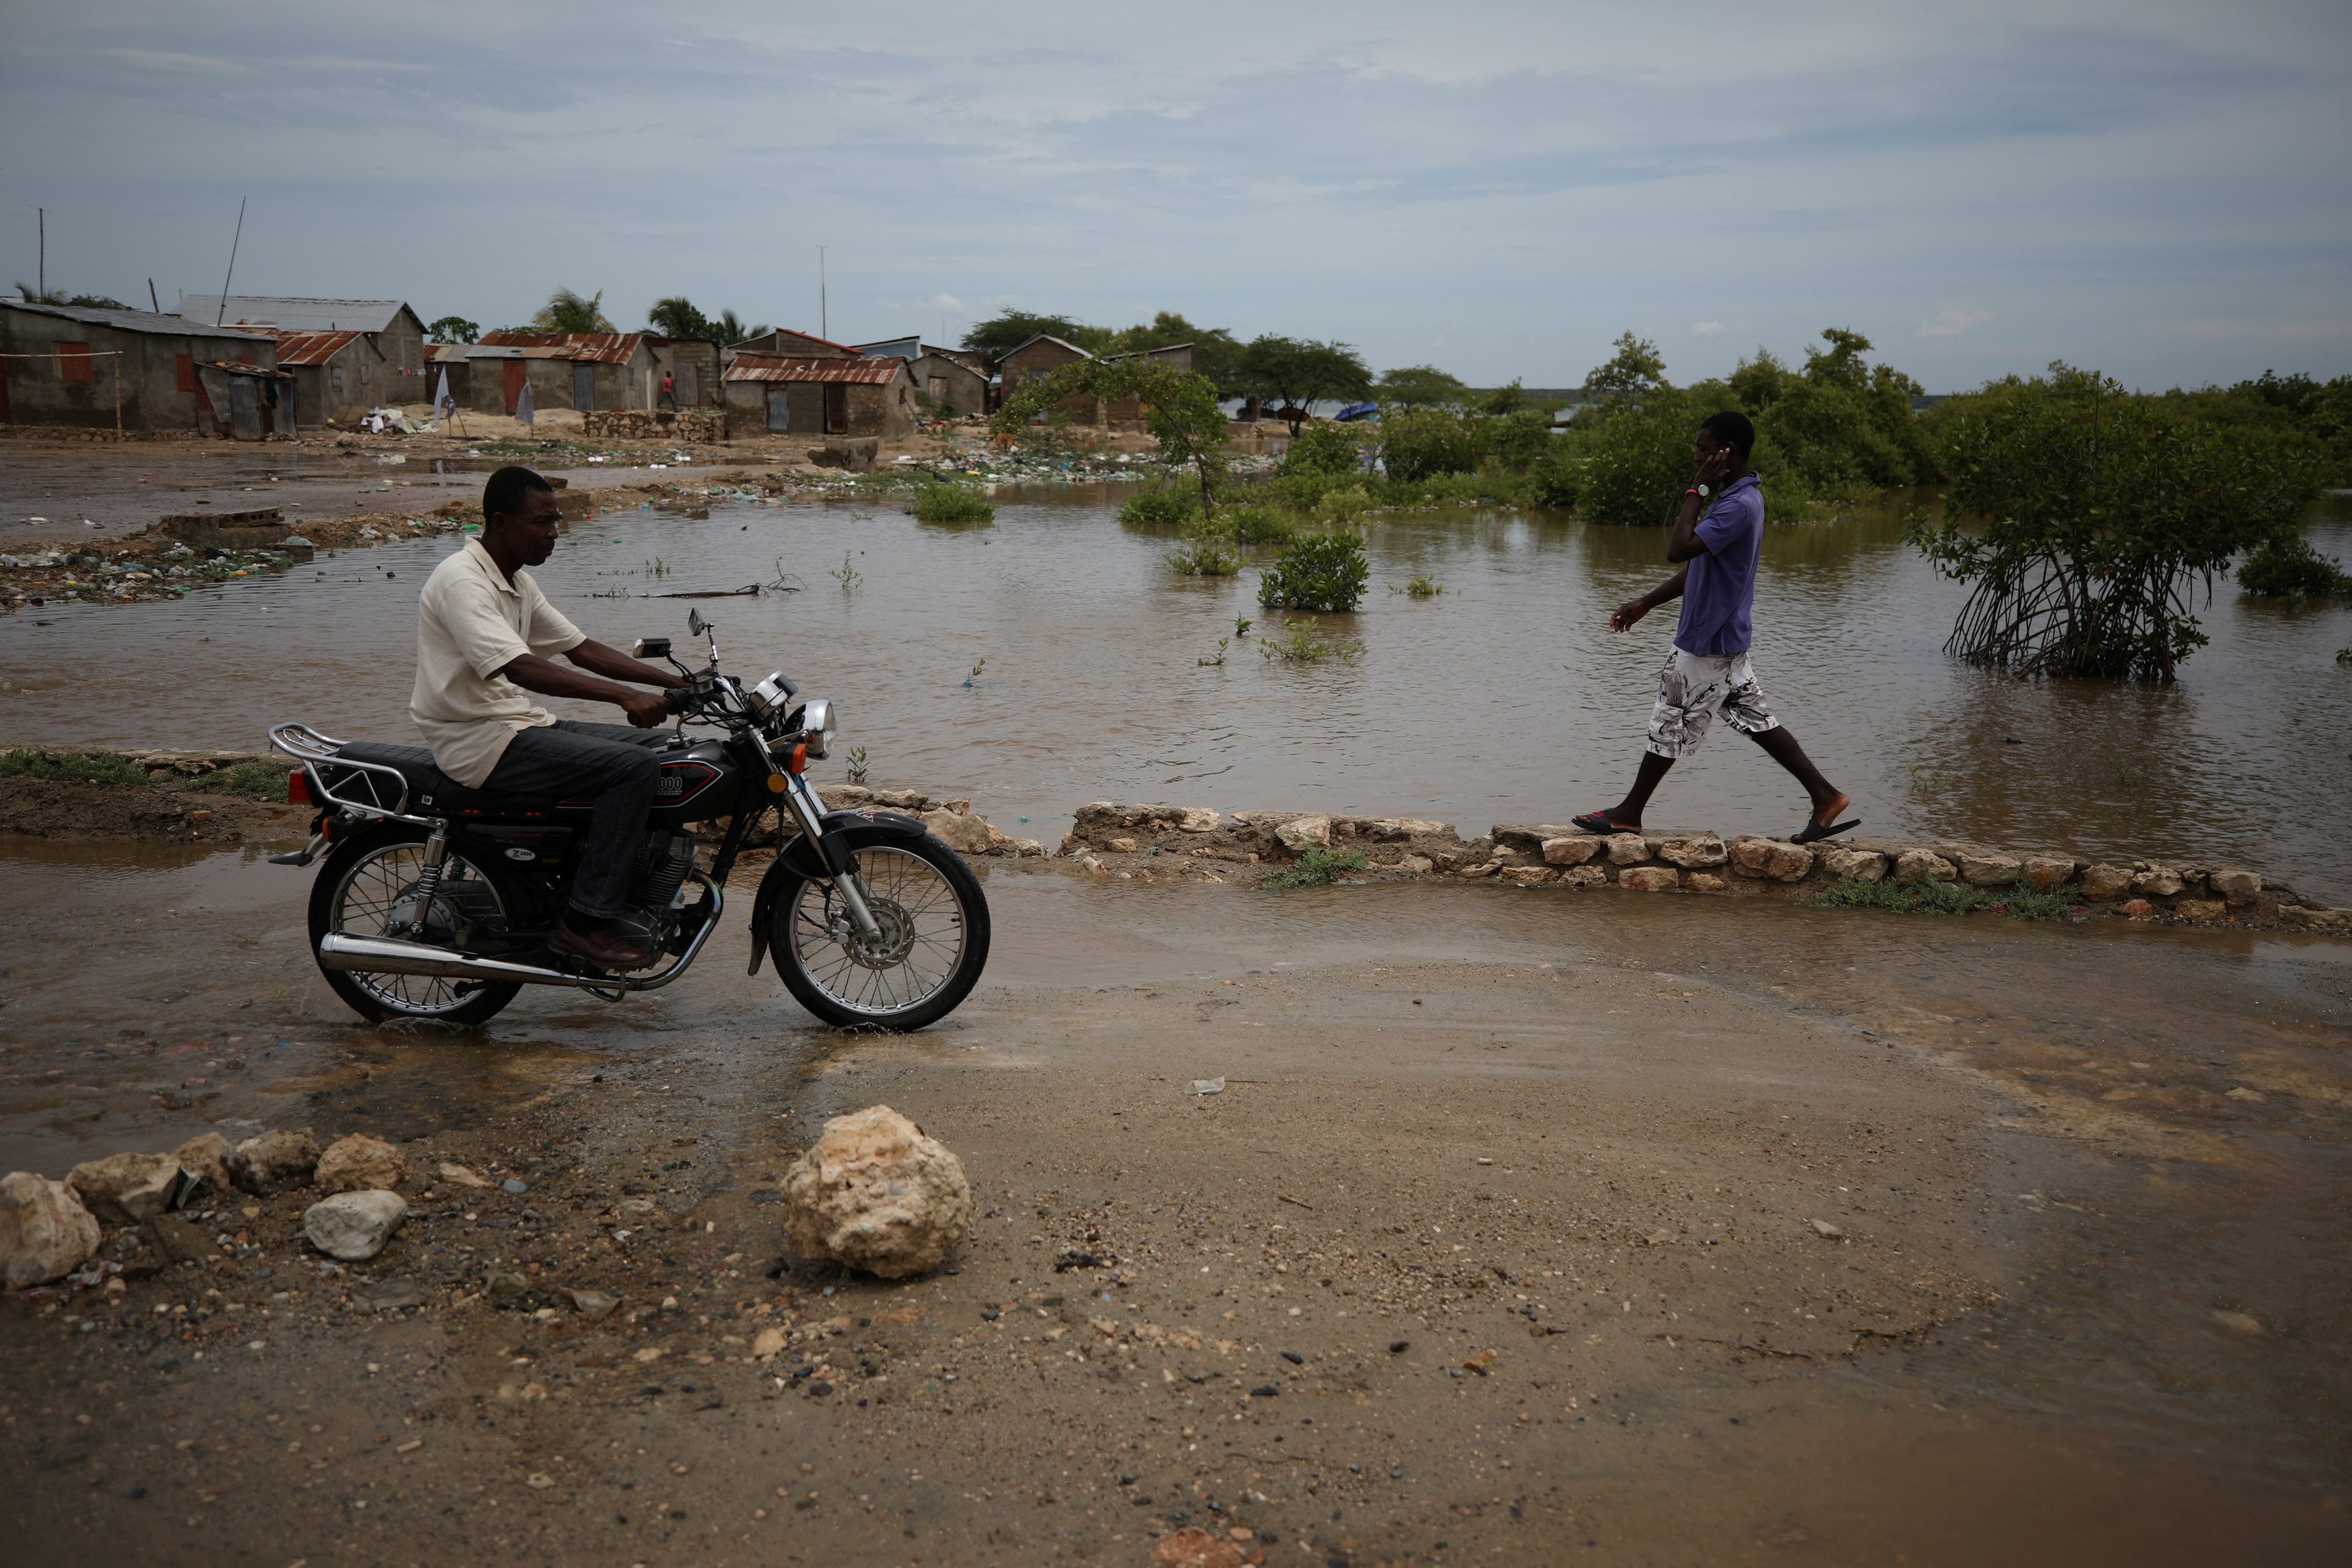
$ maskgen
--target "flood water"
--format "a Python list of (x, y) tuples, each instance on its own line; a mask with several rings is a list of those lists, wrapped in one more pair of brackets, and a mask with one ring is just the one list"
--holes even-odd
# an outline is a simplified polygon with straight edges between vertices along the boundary
[[(1496, 821), (1557, 821), (1615, 800), (1630, 776), (1673, 627), (1672, 607), (1614, 636), (1608, 610), (1664, 577), (1664, 529), (1615, 528), (1489, 508), (1374, 519), (1367, 537), (1372, 584), (1361, 612), (1323, 619), (1326, 632), (1364, 643), (1355, 663), (1269, 664), (1256, 643), (1270, 627), (1255, 601), (1255, 570), (1219, 581), (1178, 578), (1164, 562), (1171, 541), (1121, 528), (1109, 489), (1003, 494), (991, 526), (927, 527), (889, 505), (717, 503), (705, 520), (646, 507), (610, 513), (574, 527), (538, 577), (554, 600), (593, 636), (683, 635), (687, 604), (646, 592), (733, 589), (782, 572), (801, 591), (701, 602), (719, 625), (725, 667), (750, 677), (777, 666), (843, 705), (845, 746), (863, 745), (875, 782), (967, 791), (1001, 828), (1049, 840), (1092, 799), (1166, 800), (1222, 810), (1270, 806), (1422, 815), (1455, 822), (1469, 834)], [(2342, 603), (2291, 610), (2242, 599), (2223, 581), (2202, 619), (2210, 638), (2171, 687), (2091, 681), (2022, 683), (1969, 670), (1941, 651), (1963, 594), (1902, 546), (1897, 507), (1767, 533), (1757, 604), (1755, 662), (1772, 707), (1853, 799), (1866, 833), (1975, 840), (2016, 849), (2240, 863), (2313, 897), (2352, 904), (2352, 746), (2340, 719), (2352, 626)], [(269, 722), (298, 717), (342, 736), (408, 741), (415, 593), (447, 537), (326, 559), (281, 578), (191, 595), (175, 606), (52, 607), (0, 621), (0, 733), (9, 741), (258, 746)], [(1652, 824), (1784, 833), (1802, 821), (1795, 787), (1752, 745), (1721, 729), (1663, 788)], [(2352, 497), (2324, 501), (2306, 533), (2326, 554), (2352, 555)], [(1426, 572), (1445, 592), (1427, 601), (1387, 591)]]

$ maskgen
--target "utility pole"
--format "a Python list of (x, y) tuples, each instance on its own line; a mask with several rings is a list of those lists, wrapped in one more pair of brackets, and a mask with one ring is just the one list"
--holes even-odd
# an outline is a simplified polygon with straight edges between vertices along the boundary
[(829, 316), (827, 308), (825, 273), (825, 246), (817, 246), (820, 261), (821, 337), (829, 340)]
[(46, 214), (44, 208), (37, 208), (38, 218), (39, 246), (37, 271), (37, 286), (43, 303), (47, 300), (46, 277)]
[(230, 281), (233, 277), (234, 262), (241, 238), (242, 219), (245, 214), (247, 199), (241, 197), (239, 216), (233, 239), (232, 252), (216, 315), (216, 327), (222, 324)]
[(160, 302), (153, 280), (151, 276), (148, 279), (151, 294), (151, 304), (155, 313), (160, 315)]

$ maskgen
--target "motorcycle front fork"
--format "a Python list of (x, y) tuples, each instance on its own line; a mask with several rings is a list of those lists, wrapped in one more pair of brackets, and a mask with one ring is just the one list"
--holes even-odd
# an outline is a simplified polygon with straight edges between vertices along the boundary
[(882, 931), (869, 906), (864, 881), (845, 852), (827, 842), (822, 826), (822, 805), (803, 775), (787, 772), (781, 775), (786, 781), (785, 800), (788, 810), (816, 852), (823, 857), (833, 873), (832, 883), (859, 932), (871, 942), (882, 940)]

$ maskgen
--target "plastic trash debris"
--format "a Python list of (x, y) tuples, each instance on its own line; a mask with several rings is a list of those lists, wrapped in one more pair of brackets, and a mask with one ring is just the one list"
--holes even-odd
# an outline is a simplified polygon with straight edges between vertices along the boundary
[(1195, 1094), (1203, 1096), (1218, 1094), (1224, 1092), (1226, 1085), (1226, 1079), (1223, 1075), (1212, 1080), (1196, 1080), (1192, 1082), (1192, 1090)]
[(425, 1302), (425, 1293), (412, 1280), (389, 1280), (356, 1286), (352, 1291), (353, 1305), (362, 1311), (378, 1311), (420, 1306)]

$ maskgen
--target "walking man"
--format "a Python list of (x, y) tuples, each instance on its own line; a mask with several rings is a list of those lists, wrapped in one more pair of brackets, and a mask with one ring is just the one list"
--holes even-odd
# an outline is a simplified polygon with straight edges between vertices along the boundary
[(1749, 662), (1753, 591), (1765, 517), (1758, 476), (1748, 465), (1756, 434), (1748, 418), (1734, 411), (1714, 414), (1702, 423), (1696, 442), (1697, 470), (1682, 500), (1665, 556), (1683, 569), (1650, 593), (1618, 607), (1611, 616), (1612, 630), (1625, 632), (1657, 605), (1682, 599), (1679, 625), (1664, 664), (1636, 780), (1620, 804), (1574, 817), (1576, 826), (1596, 833), (1641, 831), (1643, 810), (1675, 760), (1696, 750), (1717, 714), (1761, 747), (1807, 789), (1812, 808), (1791, 841), (1802, 844), (1848, 831), (1860, 821), (1837, 821), (1851, 799), (1828, 782), (1768, 708)]
[(673, 373), (666, 369), (661, 379), (659, 402), (666, 402), (674, 412), (678, 406), (676, 395)]

